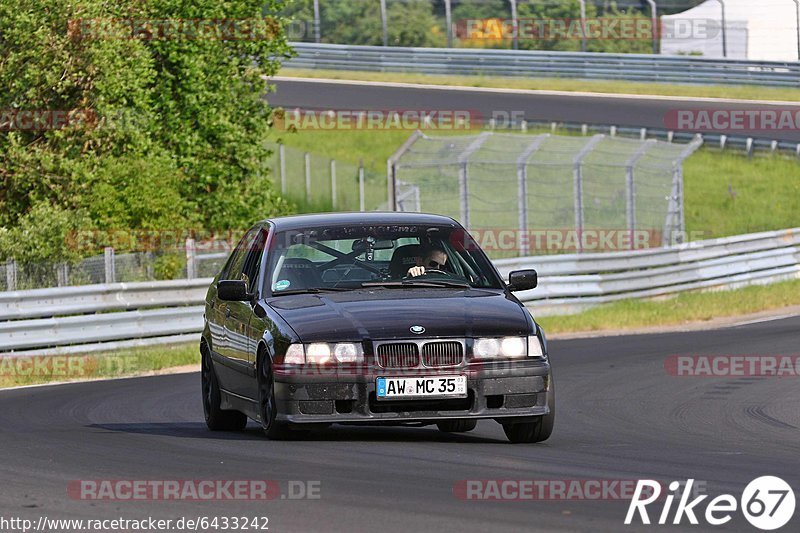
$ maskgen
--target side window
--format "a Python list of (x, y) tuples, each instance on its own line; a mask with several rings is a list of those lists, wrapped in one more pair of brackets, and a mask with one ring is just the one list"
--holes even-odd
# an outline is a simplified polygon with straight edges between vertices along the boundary
[(256, 233), (250, 244), (243, 269), (243, 273), (246, 277), (248, 281), (248, 288), (251, 292), (255, 289), (258, 278), (266, 242), (268, 235), (268, 231), (264, 228), (260, 228)]
[(235, 280), (242, 279), (241, 275), (244, 271), (244, 265), (253, 241), (257, 235), (259, 228), (253, 228), (240, 240), (230, 258), (220, 279), (231, 280)]

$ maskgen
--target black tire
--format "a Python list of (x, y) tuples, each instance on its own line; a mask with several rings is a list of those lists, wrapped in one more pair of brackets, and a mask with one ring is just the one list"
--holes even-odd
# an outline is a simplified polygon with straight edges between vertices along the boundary
[(547, 415), (532, 417), (529, 422), (520, 422), (512, 424), (503, 424), (503, 428), (506, 435), (510, 442), (515, 443), (536, 443), (546, 441), (551, 435), (553, 430), (555, 417), (555, 398), (554, 385), (551, 374), (550, 381), (550, 385), (547, 395), (547, 401), (550, 411)]
[(454, 433), (468, 432), (474, 430), (477, 425), (477, 419), (458, 419), (456, 420), (448, 420), (437, 422), (438, 429), (443, 432)]
[(259, 403), (259, 412), (263, 431), (268, 438), (274, 440), (285, 440), (296, 436), (294, 432), (290, 430), (287, 424), (276, 421), (277, 411), (277, 406), (274, 393), (274, 382), (270, 358), (264, 355), (260, 359), (258, 367)]
[(241, 431), (247, 426), (247, 416), (238, 411), (220, 409), (221, 397), (219, 385), (208, 350), (204, 345), (201, 349), (201, 380), (203, 407), (205, 420), (208, 428), (213, 431)]

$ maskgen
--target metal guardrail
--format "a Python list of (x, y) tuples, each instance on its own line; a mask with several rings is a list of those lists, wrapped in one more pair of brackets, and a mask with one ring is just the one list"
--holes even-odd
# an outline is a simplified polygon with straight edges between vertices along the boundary
[(485, 75), (515, 77), (549, 77), (660, 82), (669, 83), (759, 85), (781, 87), (800, 87), (800, 62), (756, 61), (661, 55), (502, 50), (490, 49), (420, 48), (318, 44), (294, 42), (292, 46), (298, 55), (284, 63), (287, 67), (317, 69), (377, 71), (382, 72), (408, 72), (447, 75)]
[[(592, 306), (624, 299), (660, 296), (693, 289), (721, 289), (791, 279), (800, 279), (800, 228), (688, 243), (675, 247), (626, 252), (559, 255), (496, 260), (496, 265), (505, 278), (513, 269), (536, 268), (540, 274), (540, 285), (537, 289), (518, 293), (519, 298), (538, 314), (570, 312)], [(0, 353), (13, 352), (20, 355), (61, 352), (82, 352), (124, 346), (128, 343), (147, 344), (197, 340), (203, 326), (203, 301), (210, 279), (85, 286), (0, 293)]]

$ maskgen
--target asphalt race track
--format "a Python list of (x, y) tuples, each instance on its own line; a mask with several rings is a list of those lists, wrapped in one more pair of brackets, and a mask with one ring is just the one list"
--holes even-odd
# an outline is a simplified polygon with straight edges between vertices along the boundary
[[(541, 445), (510, 445), (495, 422), (481, 422), (473, 432), (461, 435), (444, 434), (433, 428), (336, 427), (298, 442), (266, 441), (252, 422), (244, 434), (209, 433), (203, 424), (198, 373), (0, 391), (0, 473), (0, 508), (2, 516), (65, 518), (170, 518), (223, 515), (269, 516), (269, 531), (372, 531), (376, 532), (459, 531), (629, 531), (666, 529), (662, 526), (623, 526), (627, 501), (465, 501), (454, 497), (453, 484), (466, 479), (614, 479), (703, 480), (711, 497), (727, 492), (738, 498), (749, 481), (763, 475), (779, 475), (796, 489), (800, 486), (800, 389), (797, 378), (706, 378), (669, 376), (663, 365), (668, 355), (797, 354), (800, 316), (721, 330), (550, 342), (558, 393), (558, 414), (554, 436)], [(68, 482), (83, 479), (279, 479), (284, 495), (289, 480), (321, 481), (319, 500), (229, 501), (83, 501), (67, 496)], [(756, 531), (738, 511), (726, 526), (701, 525), (690, 530)], [(798, 513), (783, 530), (797, 530)], [(660, 507), (650, 514), (656, 520)]]
[[(760, 110), (764, 109), (800, 111), (800, 105), (776, 105), (733, 102), (688, 101), (679, 99), (620, 96), (596, 96), (584, 94), (549, 94), (502, 92), (492, 92), (478, 88), (466, 90), (438, 89), (394, 86), (364, 85), (331, 81), (308, 81), (280, 78), (273, 81), (277, 91), (268, 97), (270, 104), (286, 108), (360, 110), (398, 110), (407, 109), (479, 111), (482, 117), (492, 117), (495, 112), (505, 112), (500, 117), (510, 116), (512, 112), (523, 112), (526, 120), (550, 121), (667, 129), (664, 118), (671, 110)], [(715, 132), (738, 136), (750, 136), (772, 140), (800, 142), (800, 130), (795, 128), (781, 131), (751, 131), (743, 130)]]

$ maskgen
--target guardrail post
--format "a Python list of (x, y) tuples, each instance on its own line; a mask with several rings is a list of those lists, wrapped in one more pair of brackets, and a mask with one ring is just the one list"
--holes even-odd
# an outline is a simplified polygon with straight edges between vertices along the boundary
[(335, 211), (337, 207), (337, 199), (336, 168), (336, 162), (333, 158), (330, 161), (330, 170), (331, 190), (331, 194), (332, 207)]
[(286, 193), (286, 171), (285, 152), (285, 148), (283, 144), (279, 144), (278, 148), (279, 166), (281, 189), (282, 196)]
[(358, 172), (359, 194), (359, 208), (361, 212), (365, 212), (365, 176), (363, 163), (363, 159), (360, 159), (359, 164)]
[(115, 250), (111, 247), (104, 247), (104, 259), (105, 281), (107, 283), (116, 283), (115, 255)]
[(196, 251), (195, 240), (191, 238), (187, 238), (185, 243), (186, 257), (186, 265), (187, 279), (195, 279), (197, 275)]
[(310, 202), (311, 196), (311, 164), (310, 153), (306, 152), (304, 154), (305, 182), (305, 196), (306, 202)]
[(582, 233), (584, 225), (583, 185), (582, 164), (584, 158), (590, 153), (594, 146), (604, 138), (604, 135), (600, 134), (592, 137), (586, 145), (582, 148), (573, 161), (574, 195), (574, 207), (575, 229), (577, 233), (578, 249), (578, 253), (582, 251)]
[(7, 291), (12, 291), (16, 290), (17, 280), (17, 264), (15, 259), (11, 258), (6, 261), (5, 269), (6, 267), (6, 279)]

